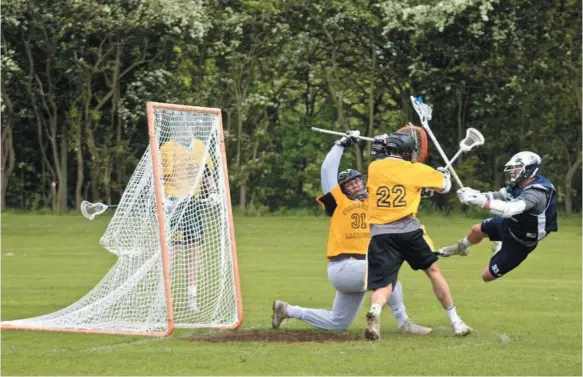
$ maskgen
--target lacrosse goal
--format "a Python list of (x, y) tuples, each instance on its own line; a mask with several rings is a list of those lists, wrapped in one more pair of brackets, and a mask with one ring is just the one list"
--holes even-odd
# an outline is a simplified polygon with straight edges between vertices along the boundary
[(2, 329), (36, 330), (159, 336), (169, 336), (175, 328), (236, 328), (241, 324), (243, 316), (221, 115), (220, 109), (175, 105), (149, 102), (147, 106), (150, 143), (126, 187), (116, 211), (100, 241), (101, 245), (118, 257), (116, 264), (94, 288), (77, 302), (57, 312), (32, 318), (2, 322)]

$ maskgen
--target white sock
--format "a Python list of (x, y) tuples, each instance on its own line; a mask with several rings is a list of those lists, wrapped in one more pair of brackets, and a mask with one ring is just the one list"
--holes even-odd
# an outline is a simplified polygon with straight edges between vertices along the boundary
[(394, 289), (388, 301), (387, 305), (390, 306), (392, 313), (394, 317), (398, 322), (399, 327), (403, 325), (408, 319), (408, 316), (406, 312), (406, 308), (403, 301), (403, 295), (402, 286), (399, 280), (395, 285)]
[(393, 306), (391, 306), (392, 313), (394, 317), (397, 321), (398, 322), (398, 326), (401, 327), (408, 319), (408, 315), (407, 315), (405, 306), (401, 302), (401, 304)]
[(472, 245), (468, 240), (467, 236), (466, 238), (465, 236), (464, 238), (461, 242), (464, 246), (468, 247)]
[(197, 293), (197, 286), (195, 285), (188, 287), (188, 295), (192, 297), (196, 297)]
[(371, 307), (370, 311), (377, 316), (380, 316), (382, 311), (382, 309), (381, 305), (377, 304), (372, 304)]
[(302, 314), (303, 312), (303, 308), (298, 306), (288, 305), (287, 308), (286, 313), (288, 317), (301, 319)]
[(461, 320), (457, 313), (455, 303), (451, 308), (445, 309), (448, 316), (451, 322), (453, 323)]

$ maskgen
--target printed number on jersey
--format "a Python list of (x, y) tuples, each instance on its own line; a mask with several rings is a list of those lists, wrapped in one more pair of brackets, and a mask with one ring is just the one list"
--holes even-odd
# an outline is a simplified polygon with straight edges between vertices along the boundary
[(352, 228), (357, 229), (361, 228), (365, 229), (367, 228), (366, 221), (366, 215), (364, 214), (358, 214), (354, 213), (356, 214), (352, 214), (351, 219), (353, 220), (351, 223)]
[(384, 208), (402, 208), (407, 206), (405, 199), (407, 193), (405, 187), (401, 185), (396, 185), (391, 188), (387, 186), (380, 186), (377, 190), (376, 195), (378, 196), (377, 203), (377, 207)]

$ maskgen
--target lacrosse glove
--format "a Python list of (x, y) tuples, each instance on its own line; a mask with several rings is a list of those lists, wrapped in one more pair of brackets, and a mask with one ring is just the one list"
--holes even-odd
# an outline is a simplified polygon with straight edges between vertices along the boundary
[(341, 146), (345, 148), (347, 148), (354, 144), (358, 142), (358, 138), (360, 135), (360, 131), (356, 130), (354, 131), (347, 131), (345, 136), (335, 142), (335, 144)]
[(384, 135), (375, 136), (374, 140), (371, 147), (371, 156), (376, 159), (385, 158), (389, 156), (389, 152), (387, 146), (388, 134), (382, 134)]

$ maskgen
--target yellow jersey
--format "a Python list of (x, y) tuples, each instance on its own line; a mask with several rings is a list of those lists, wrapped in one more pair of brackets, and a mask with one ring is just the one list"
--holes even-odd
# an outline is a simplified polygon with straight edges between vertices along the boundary
[[(193, 145), (191, 151), (174, 140), (165, 143), (160, 149), (163, 179), (165, 188), (165, 193), (167, 197), (173, 197), (182, 198), (186, 196), (191, 192), (206, 148), (206, 144), (197, 138), (193, 138)], [(209, 155), (207, 159), (205, 169), (214, 169), (214, 165)], [(202, 180), (194, 195), (198, 196), (204, 183)], [(209, 174), (206, 170), (203, 174), (203, 178)]]
[(443, 190), (445, 183), (444, 174), (422, 163), (414, 163), (397, 158), (389, 157), (374, 161), (369, 165), (368, 172), (367, 188), (369, 196), (368, 220), (370, 224), (386, 224), (394, 222), (407, 216), (413, 216), (417, 214), (421, 198), (421, 188), (429, 188)]
[(327, 247), (327, 257), (330, 258), (342, 254), (357, 254), (366, 255), (370, 237), (370, 230), (366, 219), (367, 213), (367, 201), (354, 201), (349, 199), (342, 191), (339, 185), (336, 185), (330, 192), (317, 198), (317, 201), (325, 208), (327, 215), (331, 217)]

